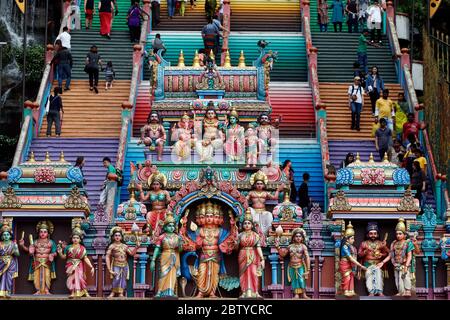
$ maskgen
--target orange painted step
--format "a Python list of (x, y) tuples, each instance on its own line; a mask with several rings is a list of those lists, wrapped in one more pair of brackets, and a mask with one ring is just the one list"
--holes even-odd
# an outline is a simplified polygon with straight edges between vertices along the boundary
[[(61, 136), (65, 138), (76, 137), (88, 137), (92, 138), (99, 137), (118, 137), (120, 133), (121, 123), (122, 102), (128, 100), (130, 87), (130, 81), (126, 80), (118, 80), (114, 81), (113, 88), (105, 92), (104, 81), (99, 81), (99, 94), (89, 91), (89, 82), (86, 80), (73, 80), (71, 84), (71, 90), (63, 93), (62, 97), (64, 112)], [(44, 117), (42, 127), (39, 134), (40, 137), (46, 137), (47, 124), (46, 117)], [(55, 134), (54, 127), (52, 129), (53, 135)], [(57, 85), (55, 81), (54, 85)]]
[[(360, 124), (361, 130), (360, 132), (350, 129), (351, 125), (351, 112), (348, 106), (348, 87), (352, 84), (348, 83), (334, 83), (320, 82), (320, 90), (321, 100), (326, 104), (327, 116), (327, 133), (329, 139), (354, 140), (369, 140), (374, 138), (371, 136), (372, 126), (374, 122), (369, 96), (365, 94), (364, 101), (363, 110), (361, 114), (361, 120)], [(399, 84), (384, 84), (390, 91), (389, 97), (396, 102), (398, 93), (403, 91)]]

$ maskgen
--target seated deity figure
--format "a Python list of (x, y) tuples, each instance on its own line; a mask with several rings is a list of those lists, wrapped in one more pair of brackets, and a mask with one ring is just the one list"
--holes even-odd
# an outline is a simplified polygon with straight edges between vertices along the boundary
[(178, 161), (182, 161), (186, 160), (190, 157), (191, 151), (191, 140), (193, 133), (194, 125), (186, 111), (183, 115), (180, 121), (176, 124), (174, 124), (171, 130), (171, 137), (172, 141), (176, 141), (173, 147), (173, 151)]
[[(268, 113), (262, 113), (258, 120), (259, 125), (256, 130), (258, 134), (259, 140), (259, 148), (260, 152), (265, 152), (270, 151), (273, 155), (277, 142), (277, 133), (278, 129), (277, 126), (272, 125), (270, 117)], [(275, 123), (278, 124), (278, 121)]]
[(268, 182), (268, 178), (261, 170), (251, 175), (250, 182), (253, 188), (246, 197), (248, 201), (251, 201), (252, 205), (250, 209), (252, 214), (253, 220), (259, 227), (264, 235), (267, 235), (272, 225), (273, 217), (272, 213), (266, 210), (266, 200), (277, 200), (279, 196), (279, 192), (283, 190), (285, 186), (282, 183), (273, 196), (270, 192), (264, 190)]
[(214, 110), (214, 106), (212, 102), (209, 102), (205, 117), (201, 123), (202, 127), (200, 128), (196, 128), (196, 130), (199, 134), (201, 132), (197, 138), (196, 146), (196, 150), (200, 157), (199, 162), (212, 162), (214, 155), (214, 153), (221, 149), (223, 145), (223, 133), (219, 127), (220, 123), (217, 117), (216, 111)]
[(52, 280), (56, 278), (56, 271), (55, 258), (57, 255), (57, 244), (49, 237), (53, 233), (54, 227), (50, 221), (40, 221), (37, 225), (36, 230), (38, 234), (38, 238), (34, 240), (30, 234), (30, 244), (28, 248), (25, 245), (24, 239), (20, 239), (19, 244), (23, 250), (29, 253), (31, 259), (30, 263), (28, 280), (33, 282), (36, 291), (35, 295), (49, 295)]
[(147, 124), (141, 128), (141, 136), (140, 140), (137, 144), (142, 144), (142, 143), (148, 147), (150, 151), (157, 150), (157, 160), (162, 162), (162, 156), (164, 144), (166, 140), (166, 133), (164, 128), (161, 122), (158, 114), (156, 111), (152, 111), (149, 116), (147, 120)]
[(227, 125), (225, 129), (226, 137), (226, 141), (224, 147), (227, 157), (227, 162), (239, 162), (244, 160), (245, 146), (245, 137), (244, 128), (239, 125), (239, 117), (237, 112), (234, 107), (228, 116), (228, 121)]
[(255, 168), (258, 162), (258, 144), (259, 140), (257, 134), (256, 128), (253, 124), (249, 124), (246, 133), (247, 155), (247, 162), (246, 167), (251, 167)]

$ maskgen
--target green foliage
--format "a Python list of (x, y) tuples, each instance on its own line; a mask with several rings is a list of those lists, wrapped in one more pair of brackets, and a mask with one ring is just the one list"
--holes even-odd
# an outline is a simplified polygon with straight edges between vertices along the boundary
[[(38, 44), (34, 44), (27, 47), (26, 54), (26, 78), (28, 83), (39, 83), (41, 80), (43, 71), (44, 59), (44, 47)], [(17, 47), (12, 49), (15, 58), (18, 64), (21, 71), (23, 71), (23, 47)]]
[(5, 135), (0, 135), (0, 149), (2, 162), (9, 164), (12, 163), (18, 139), (17, 137), (13, 138), (10, 137)]

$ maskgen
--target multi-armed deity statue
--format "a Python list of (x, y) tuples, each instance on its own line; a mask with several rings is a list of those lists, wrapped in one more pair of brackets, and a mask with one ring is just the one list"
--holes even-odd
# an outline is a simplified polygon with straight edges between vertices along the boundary
[(251, 201), (252, 205), (250, 209), (253, 217), (254, 222), (258, 225), (264, 235), (266, 235), (271, 227), (273, 219), (273, 216), (271, 212), (267, 211), (266, 206), (266, 200), (278, 200), (279, 192), (284, 189), (284, 185), (281, 185), (274, 195), (269, 192), (265, 190), (268, 180), (267, 176), (262, 171), (258, 171), (252, 175), (250, 179), (250, 183), (253, 188), (247, 196), (247, 200)]
[(29, 247), (26, 247), (23, 237), (19, 242), (20, 245), (23, 250), (29, 253), (30, 259), (29, 275), (28, 280), (32, 281), (36, 290), (36, 294), (50, 294), (51, 280), (56, 278), (55, 258), (57, 255), (57, 245), (50, 237), (54, 230), (53, 222), (47, 221), (41, 221), (36, 225), (36, 230), (38, 234), (38, 238), (34, 240), (32, 236), (29, 237), (30, 240)]
[(18, 277), (18, 262), (17, 258), (19, 255), (19, 250), (16, 242), (12, 240), (12, 236), (13, 236), (11, 228), (8, 223), (3, 223), (3, 224), (0, 230), (0, 298), (11, 298), (11, 295), (13, 287), (13, 279)]
[(150, 151), (156, 150), (158, 157), (157, 156), (158, 161), (162, 161), (162, 157), (164, 144), (166, 140), (166, 133), (164, 128), (160, 120), (159, 116), (157, 112), (154, 111), (149, 114), (147, 121), (147, 124), (141, 128), (141, 138), (139, 144), (143, 143), (145, 146), (149, 147)]
[(209, 201), (200, 205), (197, 209), (197, 222), (201, 223), (198, 227), (195, 223), (191, 222), (190, 230), (187, 229), (188, 213), (182, 218), (180, 233), (183, 239), (183, 247), (185, 251), (199, 251), (193, 276), (198, 290), (198, 297), (215, 297), (217, 288), (219, 284), (219, 275), (226, 273), (223, 255), (223, 253), (228, 254), (234, 249), (238, 232), (233, 215), (230, 210), (229, 214), (230, 230), (223, 229), (223, 213), (220, 206)]

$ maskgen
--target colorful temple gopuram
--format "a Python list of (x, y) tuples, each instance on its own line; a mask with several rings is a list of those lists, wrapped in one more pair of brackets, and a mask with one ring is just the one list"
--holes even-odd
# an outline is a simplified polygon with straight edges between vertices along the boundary
[[(410, 172), (387, 154), (380, 158), (372, 136), (373, 117), (368, 95), (361, 116), (360, 131), (350, 130), (351, 112), (348, 107), (348, 86), (352, 84), (352, 65), (356, 57), (359, 33), (319, 32), (318, 0), (224, 0), (221, 12), (223, 29), (221, 37), (200, 33), (205, 23), (205, 0), (197, 0), (196, 8), (186, 4), (185, 16), (168, 17), (166, 1), (161, 1), (159, 24), (152, 21), (150, 0), (142, 0), (140, 6), (151, 16), (143, 15), (139, 43), (130, 43), (126, 17), (130, 0), (115, 0), (120, 12), (112, 22), (111, 40), (100, 35), (100, 18), (95, 14), (92, 29), (70, 30), (73, 61), (71, 89), (61, 95), (64, 107), (61, 137), (47, 136), (46, 103), (57, 84), (53, 65), (54, 45), (47, 45), (45, 70), (36, 100), (24, 102), (24, 120), (11, 169), (0, 173), (0, 297), (17, 299), (34, 295), (74, 298), (86, 297), (175, 298), (373, 299), (450, 299), (450, 208), (445, 174), (437, 172), (425, 124), (417, 134), (426, 162), (426, 188), (421, 199), (417, 199)], [(369, 63), (378, 67), (393, 100), (404, 91), (408, 111), (414, 113), (416, 122), (424, 122), (424, 108), (418, 101), (412, 80), (408, 49), (401, 49), (397, 35), (393, 3), (388, 0), (383, 15), (382, 45), (367, 46)], [(105, 91), (102, 71), (97, 94), (90, 89), (88, 75), (84, 72), (86, 55), (94, 43), (104, 64), (112, 60), (116, 74), (112, 87)], [(308, 198), (305, 206), (298, 191), (306, 172)], [(166, 49), (153, 50), (152, 43), (158, 33)], [(70, 10), (65, 10), (62, 26), (71, 24)], [(354, 161), (341, 167), (347, 153), (353, 153)], [(81, 8), (82, 25), (86, 15)]]

